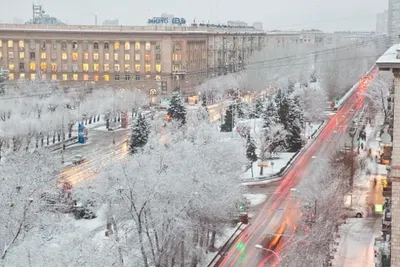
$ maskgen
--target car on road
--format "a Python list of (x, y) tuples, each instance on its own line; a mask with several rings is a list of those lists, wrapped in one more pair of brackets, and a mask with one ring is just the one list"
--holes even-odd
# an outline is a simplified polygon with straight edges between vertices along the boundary
[(72, 159), (72, 163), (75, 165), (78, 165), (82, 163), (84, 161), (84, 157), (81, 155), (77, 155)]
[(348, 218), (363, 218), (364, 216), (364, 212), (362, 208), (358, 207), (348, 207), (346, 208), (345, 209), (345, 216)]

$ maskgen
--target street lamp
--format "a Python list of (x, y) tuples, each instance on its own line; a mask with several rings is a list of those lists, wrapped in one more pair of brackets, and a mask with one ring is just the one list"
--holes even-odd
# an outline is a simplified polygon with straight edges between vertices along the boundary
[(258, 244), (256, 245), (255, 246), (256, 249), (260, 249), (268, 252), (271, 252), (278, 260), (279, 265), (280, 265), (281, 259), (280, 257), (275, 251), (265, 248), (261, 245)]

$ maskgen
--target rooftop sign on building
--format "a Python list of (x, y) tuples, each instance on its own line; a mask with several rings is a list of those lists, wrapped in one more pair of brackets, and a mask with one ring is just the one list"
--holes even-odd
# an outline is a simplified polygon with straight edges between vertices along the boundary
[[(149, 18), (147, 23), (150, 24), (169, 24), (170, 22), (168, 17), (154, 17), (150, 19)], [(171, 23), (175, 25), (181, 25), (186, 24), (186, 20), (183, 18), (174, 17), (173, 19), (172, 17)]]

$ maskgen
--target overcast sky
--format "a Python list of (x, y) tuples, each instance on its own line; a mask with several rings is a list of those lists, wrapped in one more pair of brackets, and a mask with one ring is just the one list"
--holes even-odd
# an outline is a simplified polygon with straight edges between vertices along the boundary
[[(263, 22), (264, 29), (273, 30), (318, 28), (326, 31), (343, 30), (375, 30), (376, 20), (376, 14), (386, 9), (388, 5), (388, 0), (248, 0), (244, 1), (234, 0), (146, 0), (64, 0), (35, 0), (44, 5), (47, 14), (56, 17), (69, 24), (94, 24), (94, 13), (98, 13), (98, 21), (100, 25), (104, 20), (118, 18), (121, 25), (145, 25), (147, 19), (165, 12), (176, 16), (185, 18), (188, 22), (192, 22), (195, 18), (197, 22), (207, 21), (224, 23), (229, 20), (241, 20), (250, 23), (257, 21)], [(2, 23), (12, 22), (15, 17), (26, 20), (32, 17), (32, 0), (0, 0), (0, 19)]]

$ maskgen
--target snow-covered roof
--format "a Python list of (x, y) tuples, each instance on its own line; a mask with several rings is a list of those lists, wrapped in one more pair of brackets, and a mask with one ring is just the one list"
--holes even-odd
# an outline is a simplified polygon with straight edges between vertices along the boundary
[(400, 58), (397, 58), (397, 49), (400, 49), (400, 44), (395, 44), (388, 49), (376, 62), (380, 70), (385, 70), (400, 69)]

